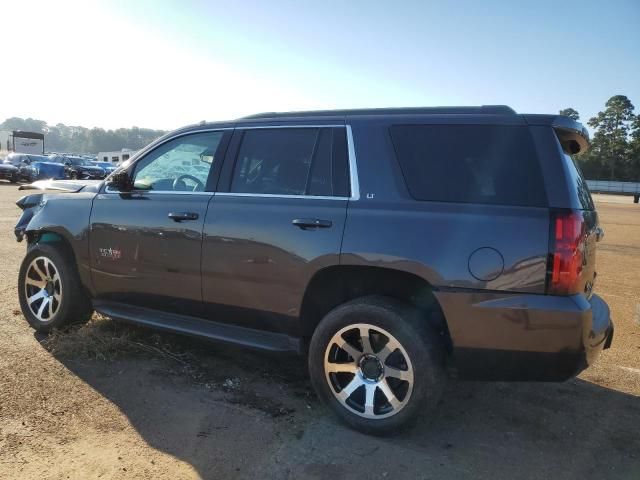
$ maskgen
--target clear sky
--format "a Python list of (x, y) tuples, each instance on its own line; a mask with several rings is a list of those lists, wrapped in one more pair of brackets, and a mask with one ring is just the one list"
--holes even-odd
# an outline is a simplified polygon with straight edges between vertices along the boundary
[(520, 112), (552, 113), (569, 106), (578, 110), (584, 122), (602, 108), (611, 95), (626, 94), (640, 111), (640, 0), (576, 1), (358, 1), (160, 1), (57, 0), (53, 1), (1, 1), (0, 38), (4, 50), (0, 79), (0, 120), (11, 116), (34, 117), (53, 123), (111, 128), (134, 126), (169, 129), (200, 121), (228, 119), (263, 111), (363, 107), (508, 104)]

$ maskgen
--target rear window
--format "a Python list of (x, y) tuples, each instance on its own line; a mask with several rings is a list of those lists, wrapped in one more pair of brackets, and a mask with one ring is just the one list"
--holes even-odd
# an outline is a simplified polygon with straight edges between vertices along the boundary
[(477, 203), (524, 206), (546, 206), (546, 197), (542, 176), (532, 140), (526, 126), (465, 125), (397, 125), (390, 128), (393, 143), (409, 192), (417, 200), (449, 202)]

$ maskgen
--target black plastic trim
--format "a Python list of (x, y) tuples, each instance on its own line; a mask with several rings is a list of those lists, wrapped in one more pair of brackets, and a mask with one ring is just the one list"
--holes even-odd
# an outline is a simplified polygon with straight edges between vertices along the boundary
[(187, 335), (201, 337), (211, 340), (240, 345), (246, 347), (276, 352), (299, 352), (300, 343), (298, 339), (282, 334), (221, 323), (189, 316), (164, 312), (157, 310), (108, 301), (93, 301), (95, 311), (107, 316), (135, 324)]

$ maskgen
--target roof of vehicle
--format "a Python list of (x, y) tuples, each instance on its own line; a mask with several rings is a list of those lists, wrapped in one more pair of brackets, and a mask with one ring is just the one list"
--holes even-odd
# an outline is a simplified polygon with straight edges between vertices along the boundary
[(349, 109), (287, 112), (269, 112), (256, 114), (243, 117), (239, 120), (294, 118), (313, 117), (336, 117), (341, 116), (345, 117), (349, 116), (396, 115), (430, 114), (434, 115), (457, 114), (483, 114), (506, 115), (515, 115), (516, 113), (511, 107), (504, 105), (483, 105), (481, 106), (427, 107), (385, 108)]
[(10, 158), (22, 157), (26, 157), (32, 160), (35, 158), (44, 158), (48, 159), (47, 155), (16, 152), (12, 152), (8, 154), (7, 158), (12, 157)]
[(558, 114), (519, 114), (512, 108), (506, 105), (481, 105), (479, 106), (455, 106), (347, 109), (283, 112), (270, 112), (251, 115), (229, 121), (203, 122), (186, 126), (169, 132), (138, 152), (139, 154), (149, 150), (156, 145), (177, 134), (182, 134), (217, 128), (225, 128), (230, 129), (273, 122), (293, 122), (303, 124), (316, 121), (320, 122), (331, 121), (345, 122), (349, 117), (374, 118), (378, 116), (392, 116), (396, 118), (415, 119), (422, 115), (428, 116), (467, 115), (471, 121), (483, 119), (483, 124), (493, 117), (509, 124), (536, 125), (550, 125), (557, 129), (562, 129), (580, 137), (580, 151), (588, 145), (588, 132), (580, 123)]
[(228, 121), (201, 122), (183, 127), (168, 133), (159, 140), (181, 133), (213, 128), (233, 128), (239, 125), (255, 124), (272, 121), (294, 121), (307, 122), (316, 120), (320, 121), (345, 120), (349, 117), (402, 116), (425, 115), (497, 115), (509, 117), (514, 117), (518, 114), (511, 107), (504, 105), (482, 105), (480, 106), (452, 106), (430, 107), (404, 107), (322, 110), (259, 113)]

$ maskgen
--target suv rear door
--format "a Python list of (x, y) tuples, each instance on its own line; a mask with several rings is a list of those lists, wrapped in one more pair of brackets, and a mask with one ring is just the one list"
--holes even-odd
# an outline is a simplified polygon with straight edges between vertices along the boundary
[(202, 272), (205, 313), (212, 319), (224, 318), (236, 324), (281, 332), (292, 332), (294, 327), (292, 320), (298, 315), (305, 287), (314, 274), (321, 269), (338, 263), (348, 200), (350, 193), (346, 130), (343, 125), (301, 126), (284, 127), (239, 127), (235, 130), (224, 165), (219, 187), (209, 207), (204, 226)]

